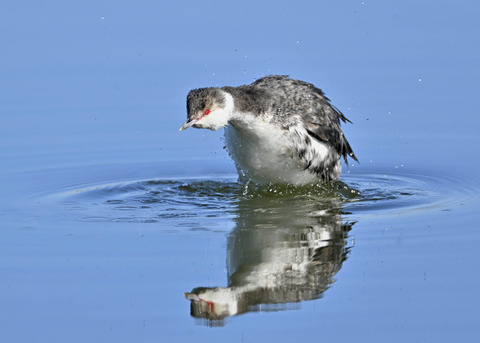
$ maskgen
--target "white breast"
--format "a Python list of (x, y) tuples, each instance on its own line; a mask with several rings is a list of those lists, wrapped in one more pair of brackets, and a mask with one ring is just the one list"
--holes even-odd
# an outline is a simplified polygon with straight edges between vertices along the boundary
[[(319, 177), (315, 174), (305, 169), (305, 162), (300, 159), (297, 154), (299, 144), (304, 144), (303, 139), (298, 134), (299, 128), (292, 128), (284, 130), (279, 127), (254, 116), (244, 116), (241, 125), (229, 125), (225, 127), (225, 137), (228, 150), (235, 162), (242, 181), (252, 180), (256, 183), (262, 184), (277, 183), (299, 185), (318, 183)], [(313, 159), (325, 159), (329, 154), (328, 147), (316, 141), (305, 147), (306, 153)]]

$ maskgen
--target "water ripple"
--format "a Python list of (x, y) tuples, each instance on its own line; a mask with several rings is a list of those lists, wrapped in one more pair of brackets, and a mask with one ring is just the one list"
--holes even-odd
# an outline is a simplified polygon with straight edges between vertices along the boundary
[(86, 221), (142, 222), (157, 222), (161, 220), (174, 220), (190, 218), (226, 218), (235, 216), (235, 209), (247, 199), (282, 201), (289, 201), (291, 206), (296, 200), (303, 206), (307, 203), (336, 203), (343, 214), (358, 217), (369, 215), (387, 215), (431, 209), (441, 209), (446, 210), (462, 204), (475, 196), (472, 192), (467, 192), (458, 185), (466, 182), (454, 178), (423, 173), (380, 174), (376, 173), (345, 174), (342, 182), (303, 187), (279, 186), (268, 186), (264, 187), (240, 184), (232, 177), (223, 177), (216, 180), (198, 179), (167, 179), (136, 180), (115, 183), (65, 189), (52, 196), (63, 205), (65, 209), (79, 214), (79, 220)]

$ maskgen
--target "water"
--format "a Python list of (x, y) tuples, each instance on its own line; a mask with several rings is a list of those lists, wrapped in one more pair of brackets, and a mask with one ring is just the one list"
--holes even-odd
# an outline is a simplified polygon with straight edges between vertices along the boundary
[[(0, 92), (1, 227), (0, 250), (0, 339), (7, 342), (58, 341), (226, 341), (295, 340), (429, 342), (470, 341), (478, 336), (478, 249), (479, 165), (477, 154), (479, 46), (476, 42), (478, 5), (474, 2), (455, 3), (411, 2), (398, 4), (370, 1), (331, 5), (310, 2), (266, 4), (243, 3), (234, 7), (216, 1), (206, 4), (144, 2), (139, 5), (87, 2), (81, 6), (52, 2), (48, 4), (1, 4), (0, 12), (3, 37)], [(235, 169), (223, 147), (222, 133), (197, 130), (177, 132), (185, 117), (185, 95), (191, 87), (242, 84), (269, 73), (286, 74), (318, 84), (354, 124), (343, 128), (361, 164), (345, 165), (341, 182), (304, 188), (246, 186), (237, 182)]]

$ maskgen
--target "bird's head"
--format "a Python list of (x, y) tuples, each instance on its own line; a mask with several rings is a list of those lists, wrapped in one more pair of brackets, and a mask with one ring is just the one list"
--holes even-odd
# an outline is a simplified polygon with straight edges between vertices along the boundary
[(180, 129), (180, 132), (192, 126), (196, 128), (204, 128), (214, 130), (216, 130), (227, 125), (233, 111), (233, 98), (229, 93), (217, 88), (203, 88), (190, 91), (187, 97), (187, 119), (183, 124)]

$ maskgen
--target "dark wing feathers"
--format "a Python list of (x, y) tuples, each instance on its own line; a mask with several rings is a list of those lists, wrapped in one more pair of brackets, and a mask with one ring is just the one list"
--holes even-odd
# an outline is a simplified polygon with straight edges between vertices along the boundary
[(339, 110), (327, 101), (323, 101), (317, 110), (306, 117), (307, 121), (305, 127), (310, 136), (323, 143), (325, 143), (335, 148), (339, 155), (344, 157), (346, 163), (348, 156), (359, 162), (341, 129), (340, 119), (344, 122), (350, 122)]

